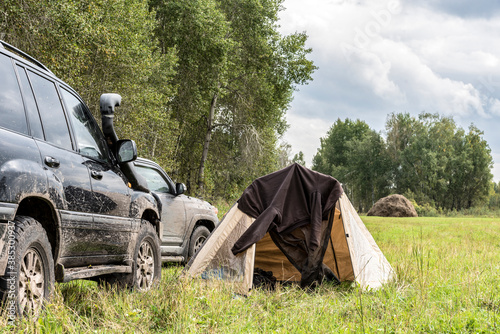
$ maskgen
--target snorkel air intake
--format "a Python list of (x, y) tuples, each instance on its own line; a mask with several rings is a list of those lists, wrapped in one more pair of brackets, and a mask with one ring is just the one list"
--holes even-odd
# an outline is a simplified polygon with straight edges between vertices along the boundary
[(115, 108), (121, 105), (121, 96), (117, 94), (102, 94), (100, 98), (100, 109), (102, 121), (102, 130), (108, 144), (112, 150), (113, 154), (115, 154), (114, 147), (118, 140), (118, 138), (114, 129), (114, 123), (113, 123)]
[(118, 137), (114, 129), (114, 123), (113, 123), (115, 108), (121, 105), (121, 96), (117, 94), (103, 94), (100, 98), (100, 108), (102, 123), (102, 130), (108, 145), (111, 151), (119, 165), (121, 170), (127, 178), (131, 185), (131, 188), (139, 191), (150, 192), (148, 188), (147, 182), (142, 176), (135, 172), (134, 166), (132, 162), (126, 162), (120, 163), (117, 154), (117, 148), (119, 141)]

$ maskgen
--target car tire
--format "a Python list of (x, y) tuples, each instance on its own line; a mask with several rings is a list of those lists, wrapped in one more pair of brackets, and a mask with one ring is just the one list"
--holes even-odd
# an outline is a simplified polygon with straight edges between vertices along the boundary
[(145, 291), (149, 290), (155, 283), (159, 282), (161, 275), (161, 265), (160, 246), (159, 239), (153, 226), (147, 220), (142, 220), (140, 229), (137, 238), (137, 240), (133, 255), (133, 264), (132, 273), (128, 274), (112, 274), (99, 277), (98, 282), (102, 284), (116, 285), (120, 288), (130, 288)]
[(52, 256), (51, 247), (46, 232), (40, 223), (33, 218), (25, 216), (17, 216), (14, 220), (15, 225), (12, 231), (9, 226), (8, 262), (6, 271), (4, 276), (0, 277), (0, 292), (10, 318), (14, 316), (32, 316), (37, 317), (42, 309), (45, 301), (49, 300), (55, 282), (54, 271), (54, 264)]
[(189, 256), (190, 258), (195, 255), (198, 250), (202, 247), (204, 243), (208, 238), (210, 234), (210, 232), (207, 227), (203, 226), (200, 225), (195, 228), (191, 236), (189, 246)]
[(134, 275), (133, 284), (132, 286), (136, 289), (143, 290), (149, 290), (155, 283), (159, 282), (161, 275), (161, 262), (160, 243), (154, 227), (147, 221), (143, 220), (141, 224), (141, 229), (140, 229), (134, 254), (134, 266), (132, 274)]

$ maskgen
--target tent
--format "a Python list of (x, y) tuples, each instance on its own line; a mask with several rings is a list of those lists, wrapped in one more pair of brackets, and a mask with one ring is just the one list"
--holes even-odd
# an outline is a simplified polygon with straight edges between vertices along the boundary
[(393, 270), (343, 191), (340, 183), (334, 178), (308, 169), (298, 164), (294, 164), (281, 170), (257, 179), (248, 187), (215, 229), (203, 246), (190, 261), (184, 270), (183, 276), (207, 279), (221, 279), (233, 282), (240, 293), (246, 294), (252, 287), (254, 270), (258, 268), (265, 271), (271, 271), (278, 281), (299, 282), (303, 288), (324, 281), (357, 281), (362, 288), (378, 288), (393, 278)]

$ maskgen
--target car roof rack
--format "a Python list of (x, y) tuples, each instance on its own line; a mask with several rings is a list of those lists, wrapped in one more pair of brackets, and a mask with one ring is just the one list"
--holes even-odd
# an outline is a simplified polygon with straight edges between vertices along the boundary
[(33, 57), (15, 47), (2, 40), (0, 40), (0, 46), (4, 48), (31, 62), (46, 71), (52, 74), (54, 74), (52, 71), (47, 68), (44, 64), (37, 60)]

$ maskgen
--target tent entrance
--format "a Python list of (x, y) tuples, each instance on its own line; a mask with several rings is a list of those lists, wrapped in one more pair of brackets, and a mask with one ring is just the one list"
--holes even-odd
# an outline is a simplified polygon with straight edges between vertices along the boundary
[[(256, 243), (255, 258), (255, 263), (254, 267), (267, 271), (271, 271), (278, 281), (300, 282), (301, 278), (301, 274), (274, 242), (268, 232), (260, 241)], [(350, 280), (354, 280), (353, 269), (341, 216), (340, 211), (336, 209), (334, 215), (330, 239), (327, 246), (323, 262), (341, 281)], [(295, 240), (295, 247), (306, 249), (305, 240), (307, 238), (302, 228), (298, 228), (291, 233)], [(325, 220), (324, 226), (328, 225)]]
[(260, 241), (256, 243), (256, 247), (254, 268), (258, 268), (267, 271), (271, 271), (278, 281), (300, 281), (301, 275), (298, 271), (283, 253), (276, 245), (268, 232)]
[(330, 237), (330, 241), (326, 250), (323, 263), (331, 269), (341, 282), (346, 281), (354, 281), (354, 273), (350, 254), (343, 222), (340, 210), (336, 209), (335, 210), (334, 218)]

